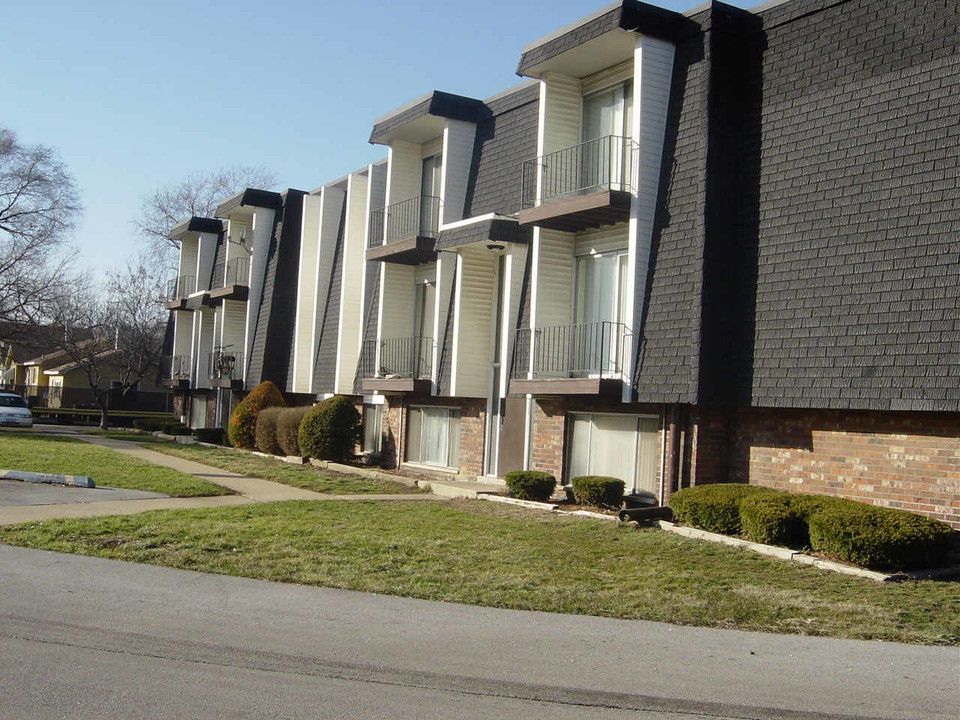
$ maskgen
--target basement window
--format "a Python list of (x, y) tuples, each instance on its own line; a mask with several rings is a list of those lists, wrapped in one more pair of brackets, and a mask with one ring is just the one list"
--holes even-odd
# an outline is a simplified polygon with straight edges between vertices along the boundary
[(458, 408), (414, 406), (409, 409), (408, 420), (406, 459), (409, 462), (441, 467), (456, 468), (459, 462), (459, 426), (460, 412)]

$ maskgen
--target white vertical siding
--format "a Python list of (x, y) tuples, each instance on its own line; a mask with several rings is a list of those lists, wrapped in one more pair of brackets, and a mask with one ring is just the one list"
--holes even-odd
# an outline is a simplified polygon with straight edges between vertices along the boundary
[(505, 261), (504, 296), (503, 300), (504, 314), (501, 322), (501, 326), (498, 330), (501, 334), (501, 351), (500, 355), (501, 373), (501, 382), (497, 392), (501, 398), (506, 396), (512, 357), (511, 356), (519, 311), (520, 298), (523, 287), (523, 279), (528, 247), (523, 245), (511, 244), (508, 248)]
[(194, 386), (200, 388), (210, 388), (209, 376), (208, 359), (213, 350), (215, 334), (215, 314), (213, 309), (204, 309), (195, 310), (195, 338), (193, 364)]
[(178, 271), (179, 276), (190, 276), (197, 277), (197, 272), (198, 240), (197, 236), (191, 233), (183, 238), (181, 241), (179, 266)]
[[(631, 326), (637, 330), (642, 312), (652, 238), (654, 216), (657, 198), (674, 58), (674, 45), (645, 35), (637, 39), (635, 55), (633, 135), (639, 146), (637, 193), (632, 202), (630, 226), (631, 230), (630, 255), (628, 266), (628, 289), (633, 299), (633, 318)], [(634, 370), (632, 365), (637, 355), (640, 332), (633, 332), (634, 346), (628, 357), (627, 374), (632, 378)]]
[[(275, 213), (274, 209), (254, 208), (251, 235), (251, 242), (247, 245), (253, 249), (250, 260), (250, 278), (243, 352), (244, 361), (243, 378), (246, 382), (253, 337), (262, 296), (267, 260)], [(230, 245), (228, 249), (228, 259), (230, 255), (230, 247), (237, 247), (242, 253), (242, 247)]]
[(420, 195), (422, 164), (422, 148), (420, 144), (396, 140), (390, 144), (386, 191), (386, 206)]
[(611, 226), (606, 226), (596, 229), (592, 229), (577, 233), (574, 243), (574, 254), (578, 256), (596, 253), (602, 253), (627, 249), (629, 244), (629, 226), (627, 222)]
[(379, 324), (380, 339), (409, 337), (413, 336), (413, 321), (415, 297), (415, 268), (411, 266), (383, 263), (382, 267)]
[(541, 229), (535, 247), (535, 261), (537, 265), (537, 281), (535, 289), (535, 315), (530, 323), (534, 327), (542, 327), (571, 324), (572, 295), (574, 278), (573, 247), (572, 236), (568, 233)]
[(310, 361), (307, 365), (309, 369), (309, 392), (313, 392), (313, 369), (319, 344), (323, 321), (323, 315), (328, 295), (341, 219), (344, 208), (345, 191), (336, 187), (323, 187), (321, 197), (319, 242), (315, 268), (316, 286), (316, 296), (312, 316), (310, 347)]
[(246, 302), (234, 300), (224, 300), (220, 310), (220, 335), (219, 345), (229, 352), (241, 352), (244, 339), (246, 313)]
[[(365, 218), (364, 247), (369, 249), (371, 241), (370, 215), (373, 211), (384, 207), (386, 195), (387, 166), (385, 162), (369, 165), (367, 170), (368, 184)], [(367, 275), (366, 268), (362, 274), (362, 286), (361, 297), (363, 304), (361, 315), (361, 321), (356, 329), (358, 347), (362, 348), (365, 331), (365, 326), (371, 309), (367, 304), (367, 296), (373, 291), (367, 288)], [(372, 310), (379, 313), (379, 307)]]
[(495, 296), (495, 281), (498, 256), (484, 249), (463, 248), (460, 253), (460, 270), (458, 277), (454, 331), (455, 349), (451, 393), (459, 397), (470, 397), (485, 398), (489, 393), (492, 331)]
[(316, 305), (317, 282), (316, 271), (320, 237), (320, 219), (321, 195), (306, 195), (303, 200), (300, 252), (297, 281), (298, 285), (294, 327), (293, 374), (292, 392), (309, 392), (309, 380), (312, 374), (311, 339), (311, 331), (314, 309)]
[(548, 154), (580, 143), (581, 96), (581, 87), (578, 79), (556, 74), (548, 73), (545, 78), (545, 85), (541, 92), (541, 101), (544, 105), (542, 134), (542, 147), (540, 154)]
[(426, 142), (421, 145), (421, 158), (427, 158), (442, 153), (444, 146), (444, 139), (442, 135), (434, 139)]
[(447, 120), (443, 137), (443, 162), (441, 180), (441, 225), (463, 219), (467, 188), (472, 163), (476, 134), (476, 124), (457, 120)]
[[(434, 336), (433, 373), (434, 392), (437, 392), (436, 384), (440, 367), (440, 361), (450, 310), (450, 300), (456, 280), (457, 274), (458, 255), (454, 252), (440, 251), (436, 264), (436, 310), (434, 317), (433, 338)], [(452, 358), (448, 359), (452, 362)]]
[(198, 290), (209, 290), (212, 272), (216, 251), (217, 235), (210, 233), (198, 233), (198, 249), (196, 267), (197, 286)]
[(191, 353), (193, 329), (193, 313), (188, 311), (174, 311), (174, 335), (172, 352), (172, 356), (189, 358)]
[(358, 326), (362, 326), (363, 284), (365, 272), (365, 231), (369, 181), (366, 174), (353, 173), (348, 177), (346, 199), (346, 216), (344, 232), (341, 290), (338, 330), (338, 348), (335, 378), (335, 393), (351, 394), (353, 390), (353, 381), (359, 354), (360, 335), (355, 331)]

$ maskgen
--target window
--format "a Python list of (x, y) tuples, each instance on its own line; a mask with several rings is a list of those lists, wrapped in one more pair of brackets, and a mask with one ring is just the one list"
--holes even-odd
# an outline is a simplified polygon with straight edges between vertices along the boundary
[(567, 479), (584, 475), (599, 475), (619, 478), (625, 482), (626, 491), (643, 490), (656, 493), (658, 489), (659, 423), (658, 418), (634, 415), (571, 413), (568, 447)]
[(629, 138), (631, 134), (632, 118), (632, 80), (588, 95), (583, 98), (582, 144), (582, 174), (581, 185), (585, 188), (607, 188), (616, 190), (629, 188), (632, 167)]
[(406, 461), (443, 467), (457, 467), (459, 452), (459, 425), (460, 411), (456, 408), (432, 407), (421, 407), (415, 406), (410, 408), (408, 418)]
[(364, 404), (362, 421), (363, 425), (363, 439), (362, 450), (365, 452), (380, 452), (382, 448), (382, 405)]
[(571, 338), (571, 351), (574, 362), (573, 369), (577, 374), (597, 375), (615, 375), (623, 370), (627, 342), (626, 336), (630, 312), (627, 289), (627, 255), (625, 250), (577, 257), (575, 325)]

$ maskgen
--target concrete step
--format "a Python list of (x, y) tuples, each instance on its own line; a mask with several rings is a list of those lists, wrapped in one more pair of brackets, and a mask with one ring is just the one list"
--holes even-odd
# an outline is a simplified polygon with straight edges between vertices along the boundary
[(479, 495), (488, 494), (496, 494), (503, 491), (503, 487), (496, 484), (468, 481), (423, 479), (417, 481), (417, 487), (429, 486), (432, 493), (443, 497), (476, 499)]

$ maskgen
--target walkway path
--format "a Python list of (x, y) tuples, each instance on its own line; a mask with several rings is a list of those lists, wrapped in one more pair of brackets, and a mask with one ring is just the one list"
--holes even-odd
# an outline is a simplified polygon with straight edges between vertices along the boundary
[(81, 434), (71, 436), (154, 464), (171, 468), (233, 490), (238, 495), (181, 498), (165, 497), (146, 499), (0, 507), (0, 526), (57, 518), (79, 518), (109, 515), (127, 515), (157, 509), (183, 509), (242, 505), (257, 502), (268, 502), (292, 500), (337, 501), (364, 501), (379, 500), (402, 501), (427, 501), (444, 499), (436, 496), (423, 494), (375, 494), (337, 495), (323, 494), (261, 479), (249, 477), (147, 449), (134, 442)]

